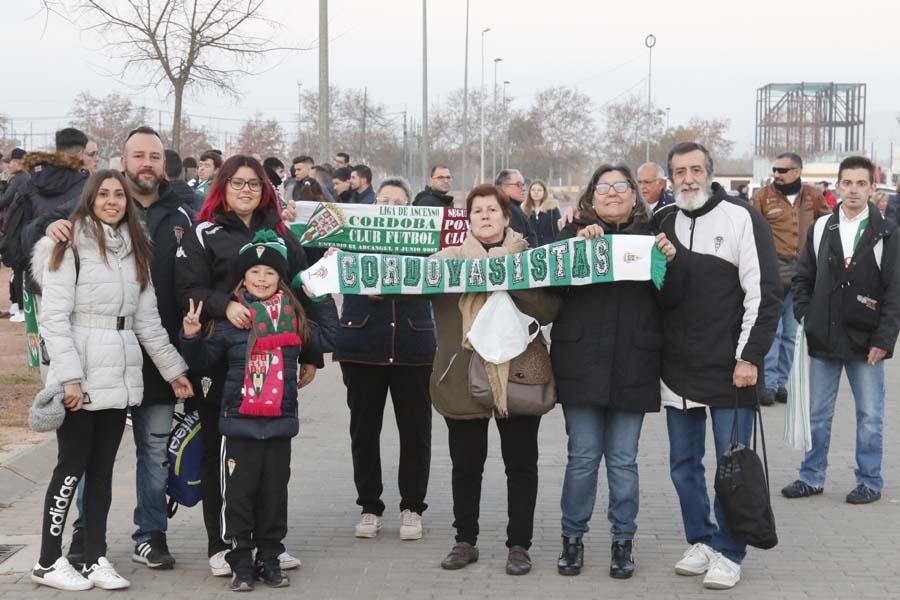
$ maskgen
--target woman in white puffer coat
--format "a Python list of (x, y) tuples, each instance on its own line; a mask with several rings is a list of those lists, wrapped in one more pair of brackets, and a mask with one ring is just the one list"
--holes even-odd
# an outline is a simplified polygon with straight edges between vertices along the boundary
[[(180, 399), (194, 395), (186, 376), (187, 366), (161, 325), (149, 269), (153, 254), (136, 205), (128, 195), (126, 180), (119, 171), (99, 171), (86, 182), (82, 197), (73, 215), (73, 244), (43, 239), (36, 245), (32, 261), (32, 273), (41, 287), (40, 331), (51, 360), (45, 385), (61, 388), (66, 416), (57, 433), (59, 456), (44, 502), (41, 557), (31, 573), (33, 582), (65, 590), (81, 590), (94, 586), (106, 589), (128, 588), (129, 582), (117, 573), (106, 558), (106, 523), (109, 510), (113, 464), (124, 429), (127, 407), (141, 404), (143, 392), (141, 345)], [(61, 541), (67, 514), (82, 475), (86, 482), (84, 498), (85, 534), (85, 564), (80, 574), (61, 554)]]

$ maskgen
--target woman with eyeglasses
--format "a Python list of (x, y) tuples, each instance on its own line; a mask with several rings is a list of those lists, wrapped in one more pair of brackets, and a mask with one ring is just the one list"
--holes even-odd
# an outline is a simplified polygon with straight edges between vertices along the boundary
[[(248, 308), (235, 298), (231, 266), (238, 256), (240, 248), (251, 242), (255, 234), (262, 230), (274, 230), (282, 239), (287, 250), (288, 280), (310, 317), (325, 329), (334, 328), (337, 319), (336, 308), (330, 298), (314, 307), (299, 287), (299, 273), (308, 267), (305, 254), (297, 239), (281, 219), (278, 198), (260, 162), (251, 156), (237, 155), (226, 160), (211, 183), (206, 201), (196, 219), (197, 223), (191, 232), (186, 232), (176, 258), (176, 277), (177, 293), (184, 310), (192, 298), (195, 303), (203, 302), (205, 320), (226, 320), (236, 327), (248, 330), (253, 320)], [(222, 502), (219, 484), (220, 456), (219, 412), (225, 372), (224, 364), (217, 364), (201, 375), (202, 395), (196, 396), (194, 404), (200, 415), (203, 432), (204, 455), (202, 473), (203, 512), (207, 531), (209, 564), (213, 575), (226, 576), (232, 572), (224, 556), (229, 547), (222, 539), (220, 527)], [(319, 364), (302, 364), (299, 370), (300, 384), (305, 385), (314, 379), (316, 369), (325, 366), (320, 360)], [(280, 557), (282, 569), (298, 568), (301, 562), (285, 552)]]
[[(644, 413), (660, 411), (660, 373), (661, 323), (655, 288), (651, 282), (622, 281), (608, 284), (561, 288), (562, 310), (552, 329), (551, 357), (559, 401), (562, 405), (568, 438), (568, 457), (561, 499), (562, 550), (557, 564), (560, 575), (579, 575), (584, 559), (583, 536), (588, 532), (596, 498), (599, 464), (605, 458), (609, 497), (607, 516), (612, 540), (609, 576), (622, 579), (631, 577), (634, 571), (633, 547), (639, 499), (637, 452)], [(641, 197), (631, 171), (623, 165), (604, 165), (597, 169), (580, 198), (575, 219), (560, 232), (557, 240), (575, 237), (591, 239), (607, 234), (626, 235), (654, 235), (650, 212)], [(676, 248), (662, 234), (656, 237), (659, 249), (671, 260)]]

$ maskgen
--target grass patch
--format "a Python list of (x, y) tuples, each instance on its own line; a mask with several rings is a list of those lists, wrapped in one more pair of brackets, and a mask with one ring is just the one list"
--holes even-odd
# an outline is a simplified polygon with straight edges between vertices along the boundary
[(8, 375), (0, 375), (0, 386), (5, 385), (33, 384), (41, 382), (39, 376)]

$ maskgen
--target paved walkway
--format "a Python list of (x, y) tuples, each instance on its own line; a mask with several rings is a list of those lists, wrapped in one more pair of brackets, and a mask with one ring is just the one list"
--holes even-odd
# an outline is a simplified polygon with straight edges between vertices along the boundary
[[(633, 580), (617, 581), (607, 577), (609, 547), (603, 510), (595, 514), (595, 530), (586, 539), (586, 568), (580, 577), (562, 578), (554, 571), (559, 542), (559, 496), (566, 457), (564, 429), (560, 409), (545, 417), (541, 430), (540, 486), (532, 554), (535, 566), (531, 575), (517, 578), (505, 575), (505, 483), (496, 430), (492, 429), (482, 502), (481, 561), (459, 572), (442, 571), (437, 565), (451, 545), (450, 465), (443, 420), (435, 417), (433, 458), (425, 539), (415, 542), (399, 542), (398, 496), (395, 483), (398, 449), (395, 424), (389, 407), (383, 437), (387, 511), (382, 535), (376, 540), (356, 540), (351, 533), (359, 512), (355, 505), (347, 427), (349, 419), (337, 365), (329, 365), (302, 398), (302, 434), (294, 442), (287, 548), (303, 560), (303, 569), (291, 572), (292, 586), (284, 591), (258, 588), (255, 597), (335, 599), (506, 598), (619, 598), (637, 599), (738, 598), (777, 600), (900, 598), (900, 513), (898, 484), (900, 415), (888, 397), (884, 474), (888, 481), (882, 502), (859, 508), (844, 504), (843, 497), (854, 485), (853, 468), (854, 416), (847, 385), (842, 386), (832, 442), (830, 475), (825, 494), (809, 500), (787, 501), (777, 494), (773, 499), (781, 543), (772, 551), (751, 550), (744, 564), (744, 579), (735, 590), (727, 592), (704, 591), (699, 578), (677, 577), (671, 568), (685, 548), (677, 500), (668, 475), (666, 431), (661, 414), (646, 418), (640, 455), (641, 509), (636, 547), (638, 570)], [(117, 463), (113, 506), (109, 521), (109, 557), (132, 583), (131, 590), (113, 593), (116, 598), (156, 598), (201, 600), (232, 597), (225, 578), (213, 578), (206, 567), (205, 537), (199, 508), (181, 510), (170, 524), (169, 545), (179, 562), (175, 571), (153, 572), (131, 561), (130, 531), (134, 492), (133, 443), (126, 437)], [(0, 475), (0, 544), (19, 543), (28, 546), (0, 565), (0, 598), (15, 600), (69, 595), (32, 585), (26, 574), (38, 554), (41, 503), (54, 458), (54, 441), (10, 462)], [(784, 406), (765, 409), (774, 489), (794, 479), (800, 455), (781, 442)], [(894, 360), (888, 370), (888, 389), (900, 387), (900, 368)], [(605, 506), (605, 481), (598, 497), (598, 506)], [(94, 597), (108, 592), (92, 591)]]

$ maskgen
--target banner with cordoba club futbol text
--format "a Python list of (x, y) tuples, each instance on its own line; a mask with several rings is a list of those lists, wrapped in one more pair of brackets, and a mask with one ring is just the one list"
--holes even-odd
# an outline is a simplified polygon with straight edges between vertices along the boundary
[(431, 255), (443, 248), (461, 245), (468, 229), (466, 210), (461, 208), (451, 208), (304, 202), (296, 202), (297, 217), (291, 228), (300, 240), (302, 245), (317, 248), (335, 247), (346, 251), (396, 254)]
[(360, 295), (467, 293), (526, 289), (553, 286), (575, 286), (618, 281), (651, 281), (658, 289), (662, 286), (665, 275), (666, 261), (653, 236), (623, 235), (608, 235), (590, 240), (576, 238), (558, 242), (510, 255), (473, 259), (456, 259), (338, 251), (321, 259), (301, 274), (302, 282), (312, 294), (317, 296), (334, 293)]

